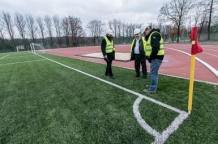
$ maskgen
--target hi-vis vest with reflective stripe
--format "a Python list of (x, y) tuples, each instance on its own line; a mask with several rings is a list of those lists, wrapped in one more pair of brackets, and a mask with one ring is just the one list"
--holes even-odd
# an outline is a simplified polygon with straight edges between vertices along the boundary
[(104, 37), (106, 41), (106, 53), (110, 53), (114, 51), (115, 51), (115, 50), (114, 46), (113, 41), (109, 41), (107, 37)]
[[(144, 48), (144, 53), (146, 49), (146, 42), (145, 37), (142, 37), (143, 46)], [(136, 39), (134, 39), (131, 44), (131, 47), (130, 52), (132, 52), (134, 41), (135, 43)]]
[[(152, 32), (149, 37), (147, 41), (146, 42), (146, 51), (145, 52), (147, 57), (148, 55), (148, 58), (151, 54), (152, 48), (150, 42), (151, 44), (151, 36), (154, 35), (152, 34), (156, 32)], [(157, 54), (158, 55), (164, 55), (164, 51), (163, 40), (162, 35), (161, 38), (159, 42), (160, 42), (160, 49)], [(158, 31), (157, 33), (159, 33), (161, 35)]]

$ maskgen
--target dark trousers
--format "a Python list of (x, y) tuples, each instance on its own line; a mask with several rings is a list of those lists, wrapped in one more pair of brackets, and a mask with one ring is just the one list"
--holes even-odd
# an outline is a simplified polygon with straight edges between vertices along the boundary
[(140, 76), (140, 63), (142, 67), (142, 72), (143, 76), (147, 76), (147, 71), (146, 62), (146, 58), (141, 58), (140, 54), (135, 54), (135, 68), (136, 76)]
[(114, 53), (107, 53), (107, 59), (103, 59), (105, 60), (107, 64), (106, 68), (105, 75), (113, 76), (112, 67), (112, 62), (114, 59)]

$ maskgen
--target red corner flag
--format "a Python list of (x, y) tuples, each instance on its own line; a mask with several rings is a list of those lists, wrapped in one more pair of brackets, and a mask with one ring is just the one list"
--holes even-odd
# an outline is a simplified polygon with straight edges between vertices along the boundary
[(204, 52), (203, 51), (203, 50), (199, 43), (198, 42), (198, 27), (193, 27), (191, 31), (190, 38), (192, 41), (192, 45), (191, 54), (194, 55), (198, 53)]

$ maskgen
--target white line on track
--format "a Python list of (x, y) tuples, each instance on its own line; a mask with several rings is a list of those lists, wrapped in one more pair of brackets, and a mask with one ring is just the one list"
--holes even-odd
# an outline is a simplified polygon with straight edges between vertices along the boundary
[[(211, 56), (218, 57), (217, 55), (211, 54), (203, 51), (202, 53), (204, 54), (211, 55)], [(184, 50), (182, 49), (186, 50), (189, 50), (190, 52), (190, 48), (184, 48), (179, 50)], [(213, 50), (216, 51), (218, 50)], [(207, 48), (206, 50), (208, 50)]]
[[(217, 76), (218, 78), (218, 71), (210, 65), (202, 60), (196, 57), (195, 59), (201, 63), (205, 66), (212, 72), (216, 75), (214, 76)], [(191, 56), (192, 55), (188, 53), (183, 51), (172, 48), (166, 47), (167, 48), (173, 50), (178, 51), (187, 55)]]
[[(93, 78), (110, 85), (127, 92), (132, 94), (138, 96), (133, 106), (133, 111), (136, 118), (140, 125), (150, 134), (155, 137), (155, 142), (154, 140), (153, 144), (163, 144), (172, 133), (177, 130), (184, 120), (188, 117), (188, 113), (184, 111), (182, 111), (176, 108), (151, 98), (141, 94), (128, 89), (113, 83), (97, 77), (79, 70), (61, 63), (43, 56), (39, 55), (37, 56), (39, 56), (50, 61), (62, 66), (73, 70), (88, 76)], [(138, 109), (139, 105), (139, 103), (143, 100), (141, 99), (145, 99), (149, 101), (159, 105), (163, 107), (167, 108), (175, 112), (179, 113), (179, 116), (176, 117), (172, 123), (168, 126), (164, 132), (160, 133), (151, 128), (142, 118)]]
[(39, 61), (46, 60), (44, 59), (40, 59), (38, 60), (26, 61), (22, 62), (8, 63), (4, 64), (0, 64), (0, 66), (10, 65), (17, 64), (26, 63)]
[(212, 54), (204, 52), (202, 53), (209, 55), (216, 57), (218, 57), (217, 55)]

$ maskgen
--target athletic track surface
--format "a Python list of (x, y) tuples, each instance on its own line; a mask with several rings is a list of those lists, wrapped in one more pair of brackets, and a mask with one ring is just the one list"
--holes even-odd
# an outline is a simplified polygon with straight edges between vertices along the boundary
[[(191, 55), (190, 56), (191, 48), (191, 44), (164, 44), (165, 50), (165, 56), (162, 64), (159, 71), (159, 74), (168, 75), (182, 78), (189, 79), (190, 75), (190, 71)], [(218, 46), (216, 45), (201, 45), (203, 49), (203, 52), (196, 55), (195, 68), (195, 81), (201, 81), (218, 85)], [(93, 46), (89, 47), (80, 47), (64, 48), (52, 49), (46, 50), (46, 53), (67, 57), (84, 60), (92, 62), (94, 62), (106, 64), (104, 60), (100, 58), (94, 58), (81, 56), (81, 54), (85, 54), (96, 53), (101, 52), (100, 46)], [(115, 60), (112, 65), (127, 68), (134, 69), (134, 61), (119, 61)], [(116, 49), (116, 52), (122, 52), (129, 53), (130, 49), (130, 45), (115, 45)], [(150, 70), (150, 66), (148, 62), (147, 63), (148, 72)]]

